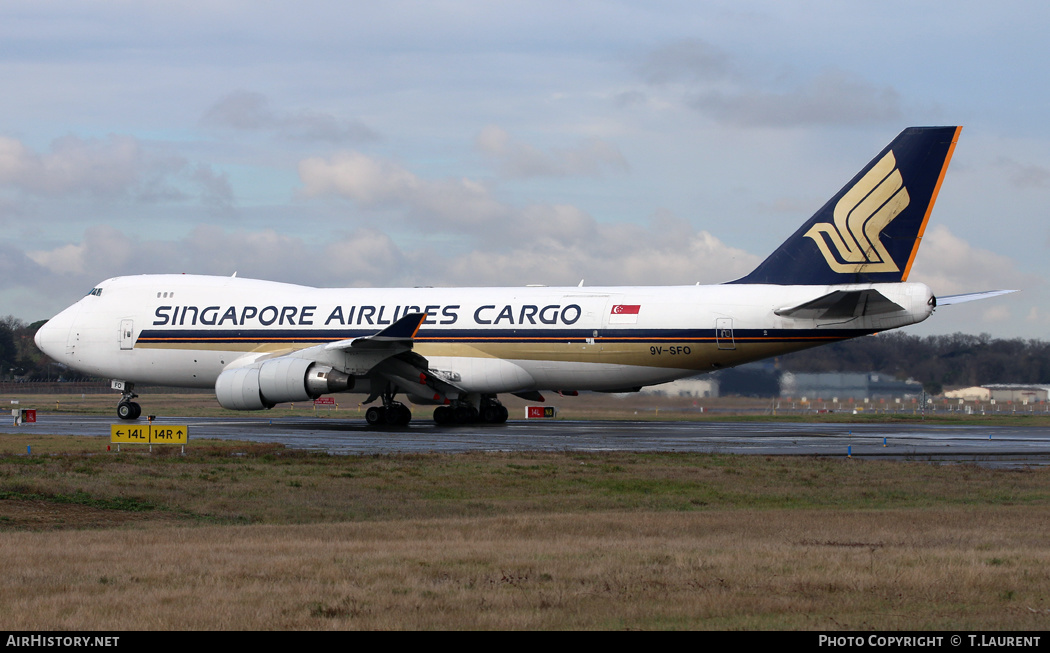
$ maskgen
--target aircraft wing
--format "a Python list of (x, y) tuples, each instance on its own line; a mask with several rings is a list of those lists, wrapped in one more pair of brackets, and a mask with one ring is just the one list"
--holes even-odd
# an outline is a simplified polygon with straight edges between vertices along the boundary
[(994, 290), (992, 291), (987, 291), (972, 293), (961, 294), (937, 297), (936, 302), (937, 306), (943, 306), (968, 302), (1016, 292), (1018, 290)]
[[(412, 351), (415, 337), (428, 314), (411, 312), (383, 329), (370, 335), (336, 341), (291, 352), (244, 359), (228, 367), (216, 382), (221, 402), (243, 409), (255, 409), (283, 401), (296, 401), (323, 393), (344, 391), (355, 386), (354, 379), (368, 378), (371, 395), (366, 404), (383, 393), (403, 392), (424, 403), (448, 403), (465, 394), (463, 390), (431, 368), (428, 359)], [(307, 387), (303, 390), (301, 378), (305, 373)], [(248, 396), (248, 400), (240, 401), (241, 395)]]
[(834, 291), (818, 298), (798, 305), (775, 309), (774, 314), (781, 316), (808, 319), (837, 319), (876, 315), (906, 310), (874, 289), (847, 291), (841, 290)]
[[(376, 334), (332, 342), (322, 347), (327, 352), (341, 352), (346, 355), (350, 368), (365, 369), (371, 378), (385, 381), (422, 402), (445, 403), (460, 396), (463, 392), (460, 388), (430, 370), (427, 359), (411, 351), (413, 340), (427, 317), (427, 313), (409, 313)], [(381, 391), (374, 382), (373, 396), (367, 403)]]
[[(430, 370), (427, 359), (415, 353), (409, 353), (388, 358), (382, 361), (373, 368), (369, 375), (383, 380), (410, 396), (415, 403), (446, 404), (466, 393), (462, 389)], [(373, 396), (378, 396), (377, 388), (373, 388)]]

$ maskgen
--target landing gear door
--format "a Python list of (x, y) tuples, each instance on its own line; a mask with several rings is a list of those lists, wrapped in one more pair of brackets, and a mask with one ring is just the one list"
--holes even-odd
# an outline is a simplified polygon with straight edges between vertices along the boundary
[(735, 344), (733, 332), (732, 318), (716, 318), (716, 324), (715, 331), (717, 346), (719, 350), (735, 350)]
[(133, 349), (134, 343), (134, 339), (133, 320), (129, 319), (125, 319), (120, 321), (120, 350), (129, 350)]

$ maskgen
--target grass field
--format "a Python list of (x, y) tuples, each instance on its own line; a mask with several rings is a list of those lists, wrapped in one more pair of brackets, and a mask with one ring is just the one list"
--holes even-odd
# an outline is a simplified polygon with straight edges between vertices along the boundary
[(196, 441), (183, 457), (171, 448), (108, 454), (99, 439), (20, 434), (0, 436), (0, 603), (0, 627), (8, 630), (265, 629), (931, 629), (943, 630), (1046, 629), (1050, 621), (1050, 469), (1008, 470), (863, 460), (689, 454), (581, 453), (331, 456), (251, 443)]

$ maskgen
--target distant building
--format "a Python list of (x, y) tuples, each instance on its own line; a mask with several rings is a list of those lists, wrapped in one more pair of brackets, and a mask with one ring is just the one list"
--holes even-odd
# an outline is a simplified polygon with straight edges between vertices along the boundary
[(988, 384), (988, 385), (963, 388), (944, 392), (943, 396), (950, 399), (960, 399), (966, 401), (974, 401), (983, 402), (993, 400), (997, 402), (1033, 403), (1048, 401), (1048, 388), (1044, 386), (1036, 386), (1020, 384)]
[(990, 384), (985, 386), (990, 392), (991, 398), (998, 402), (1012, 401), (1018, 403), (1024, 402), (1033, 403), (1047, 400), (1048, 394), (1046, 387), (1015, 384)]
[(828, 399), (832, 398), (862, 400), (866, 398), (883, 398), (917, 396), (922, 392), (922, 385), (914, 381), (899, 381), (880, 373), (800, 373), (784, 372), (780, 380), (780, 396), (795, 398), (806, 397), (812, 399), (821, 398)]
[(718, 380), (708, 375), (682, 379), (658, 385), (645, 387), (640, 392), (644, 394), (656, 394), (671, 397), (712, 398), (719, 396), (719, 384)]
[(991, 392), (988, 388), (976, 386), (943, 392), (943, 396), (950, 399), (961, 399), (965, 401), (989, 401), (991, 398)]
[(779, 395), (781, 373), (775, 360), (769, 360), (749, 363), (714, 372), (710, 375), (719, 382), (719, 396), (766, 397), (771, 398)]

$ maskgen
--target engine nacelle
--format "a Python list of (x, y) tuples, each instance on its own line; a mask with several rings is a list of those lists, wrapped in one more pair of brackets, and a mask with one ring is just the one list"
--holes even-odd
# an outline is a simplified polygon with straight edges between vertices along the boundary
[(272, 407), (278, 403), (311, 400), (327, 393), (350, 390), (354, 383), (353, 377), (327, 366), (305, 359), (281, 357), (249, 367), (226, 370), (218, 376), (215, 388), (216, 396), (221, 406), (234, 410), (255, 410)]

